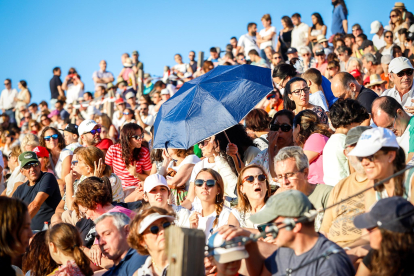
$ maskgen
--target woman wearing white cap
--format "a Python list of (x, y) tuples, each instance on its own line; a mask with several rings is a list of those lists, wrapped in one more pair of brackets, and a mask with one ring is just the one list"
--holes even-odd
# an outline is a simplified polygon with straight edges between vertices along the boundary
[[(368, 185), (371, 186), (380, 180), (387, 178), (405, 168), (405, 154), (402, 148), (398, 144), (396, 137), (392, 131), (384, 128), (379, 127), (364, 131), (358, 141), (357, 145), (349, 154), (357, 157), (363, 166), (369, 181)], [(374, 203), (381, 199), (396, 196), (407, 198), (411, 197), (413, 169), (410, 169), (406, 178), (404, 174), (395, 177), (373, 189), (368, 190), (365, 194), (365, 207), (368, 212)]]
[(139, 276), (166, 275), (166, 271), (168, 266), (168, 260), (165, 237), (165, 229), (171, 225), (175, 219), (174, 213), (158, 207), (152, 207), (145, 210), (141, 213), (135, 216), (135, 217), (130, 224), (130, 233), (128, 237), (128, 242), (132, 248), (138, 251), (142, 255), (150, 255), (146, 260), (143, 266), (132, 275)]
[(158, 207), (166, 210), (175, 212), (176, 216), (175, 225), (179, 226), (183, 226), (188, 220), (190, 212), (189, 210), (181, 206), (171, 205), (168, 204), (168, 200), (171, 192), (168, 186), (166, 179), (162, 175), (158, 174), (154, 174), (149, 176), (145, 179), (144, 186), (144, 200), (152, 207)]

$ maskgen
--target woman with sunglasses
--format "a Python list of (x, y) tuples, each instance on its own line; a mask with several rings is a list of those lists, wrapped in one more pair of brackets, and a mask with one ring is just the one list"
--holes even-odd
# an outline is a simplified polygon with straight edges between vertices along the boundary
[(296, 115), (293, 121), (293, 137), (295, 144), (303, 148), (304, 152), (308, 159), (309, 163), (309, 168), (308, 181), (313, 184), (323, 184), (323, 150), (331, 134), (327, 124), (321, 124), (317, 115), (312, 110), (303, 110)]
[(269, 183), (274, 187), (277, 183), (272, 179), (276, 179), (276, 174), (274, 168), (274, 159), (280, 149), (289, 146), (293, 146), (294, 144), (292, 132), (292, 128), (294, 116), (293, 112), (286, 110), (282, 110), (277, 112), (270, 123), (270, 129), (268, 137), (269, 145), (268, 149), (266, 149), (259, 153), (256, 157), (250, 164), (254, 164), (259, 165), (265, 170)]
[(408, 29), (409, 29), (409, 27), (406, 22), (403, 21), (402, 15), (401, 11), (397, 9), (393, 9), (390, 13), (390, 23), (389, 25), (394, 35), (394, 43), (398, 45), (399, 45), (400, 41), (399, 42), (398, 31), (403, 28)]
[(317, 114), (319, 118), (321, 123), (327, 124), (328, 120), (327, 116), (322, 107), (314, 105), (309, 102), (309, 97), (310, 89), (307, 84), (306, 80), (302, 78), (292, 78), (286, 85), (284, 96), (284, 107), (285, 109), (293, 111), (294, 114), (297, 114), (303, 110), (311, 110)]
[(151, 207), (143, 211), (134, 218), (130, 224), (130, 233), (128, 236), (128, 244), (143, 256), (149, 255), (145, 262), (133, 275), (137, 276), (162, 275), (166, 275), (168, 264), (168, 257), (166, 247), (166, 243), (165, 230), (172, 224), (175, 219), (175, 215), (173, 212), (157, 207)]
[(268, 116), (273, 117), (274, 114), (278, 111), (279, 111), (283, 109), (283, 97), (278, 88), (274, 87), (273, 91), (268, 95), (267, 94), (266, 98), (257, 105), (256, 108), (261, 108), (265, 110), (268, 114)]
[[(142, 185), (144, 180), (150, 174), (152, 166), (150, 159), (150, 154), (148, 149), (142, 145), (143, 137), (143, 130), (139, 125), (132, 123), (124, 125), (121, 131), (120, 139), (118, 143), (109, 147), (105, 159), (106, 165), (112, 166), (112, 172), (118, 176), (121, 180), (126, 202), (136, 201), (137, 200), (142, 199), (143, 191)], [(128, 198), (129, 194), (132, 197)]]
[(132, 109), (128, 108), (126, 108), (123, 112), (123, 114), (125, 118), (125, 120), (121, 127), (121, 130), (123, 126), (130, 123), (136, 123), (135, 116), (135, 114)]
[(261, 166), (253, 164), (243, 168), (239, 175), (237, 184), (238, 204), (236, 208), (232, 210), (232, 214), (229, 218), (229, 225), (237, 225), (239, 222), (241, 227), (250, 229), (248, 230), (254, 233), (258, 226), (254, 224), (249, 220), (249, 217), (262, 209), (268, 199), (271, 195), (271, 191), (269, 181), (268, 183), (266, 174), (264, 170)]
[[(196, 228), (204, 231), (207, 241), (211, 234), (220, 227), (228, 224), (231, 211), (232, 210), (224, 205), (224, 186), (222, 178), (216, 171), (208, 168), (204, 168), (198, 173), (194, 181), (196, 197), (200, 200), (198, 205), (194, 203), (193, 210), (185, 227)], [(239, 226), (238, 222), (235, 226)]]
[(65, 184), (65, 177), (70, 173), (70, 169), (73, 152), (65, 148), (65, 143), (63, 135), (56, 129), (52, 127), (45, 127), (42, 132), (40, 136), (40, 146), (44, 147), (48, 150), (50, 154), (50, 158), (51, 168), (58, 180), (59, 187), (62, 195), (64, 194)]

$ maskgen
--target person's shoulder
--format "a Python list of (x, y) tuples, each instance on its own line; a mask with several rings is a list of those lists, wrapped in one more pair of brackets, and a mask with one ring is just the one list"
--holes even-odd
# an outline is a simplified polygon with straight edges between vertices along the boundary
[(198, 163), (200, 160), (200, 158), (194, 154), (192, 154), (187, 156), (186, 156), (183, 162), (187, 163), (194, 164)]
[(145, 147), (142, 146), (140, 152), (140, 154), (147, 155), (145, 154), (149, 154), (149, 149)]
[(25, 187), (26, 186), (28, 181), (25, 182), (18, 187), (16, 189), (12, 196), (12, 197), (16, 197), (19, 198), (23, 192)]
[(316, 184), (315, 191), (317, 193), (326, 194), (331, 192), (333, 188), (334, 187), (329, 185), (323, 184)]

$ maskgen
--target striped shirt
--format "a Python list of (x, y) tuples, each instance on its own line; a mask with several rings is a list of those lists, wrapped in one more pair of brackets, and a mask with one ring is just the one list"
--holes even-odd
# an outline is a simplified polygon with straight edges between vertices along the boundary
[[(117, 175), (121, 179), (123, 188), (127, 187), (138, 186), (140, 180), (134, 177), (129, 173), (127, 169), (124, 161), (122, 157), (122, 152), (120, 143), (110, 146), (107, 152), (105, 159), (106, 164), (112, 167), (113, 173)], [(150, 154), (148, 149), (142, 146), (138, 157), (138, 161), (136, 161), (136, 172), (141, 174), (145, 171), (151, 171), (152, 165), (150, 159)]]

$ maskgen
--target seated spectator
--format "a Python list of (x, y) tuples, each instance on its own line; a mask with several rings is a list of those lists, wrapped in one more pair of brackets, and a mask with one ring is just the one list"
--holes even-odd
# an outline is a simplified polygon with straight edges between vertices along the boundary
[(307, 71), (308, 69), (313, 67), (314, 63), (316, 63), (316, 61), (314, 57), (312, 57), (312, 53), (310, 48), (306, 46), (302, 46), (304, 47), (299, 48), (300, 57), (303, 59), (299, 60), (302, 64), (303, 72)]
[(98, 146), (98, 144), (102, 141), (100, 137), (101, 128), (95, 121), (87, 119), (89, 120), (87, 120), (82, 121), (78, 128), (78, 132), (80, 139), (81, 144), (84, 146)]
[(175, 219), (174, 213), (158, 207), (151, 207), (145, 210), (134, 218), (130, 224), (130, 233), (128, 237), (128, 241), (129, 245), (142, 255), (149, 255), (146, 259), (144, 264), (132, 275), (136, 276), (157, 275), (166, 275), (167, 269), (169, 264), (168, 261), (168, 255), (165, 234), (166, 229), (172, 224)]
[(48, 151), (45, 147), (39, 146), (38, 146), (33, 149), (33, 152), (35, 152), (39, 160), (42, 172), (46, 172), (50, 173), (54, 175), (54, 173), (52, 169), (51, 171), (50, 164), (50, 155)]
[(266, 98), (267, 101), (265, 101), (263, 107), (268, 114), (268, 116), (273, 117), (275, 113), (281, 110), (283, 110), (283, 97), (278, 88), (274, 88), (274, 89)]
[(11, 176), (8, 179), (6, 183), (6, 189), (3, 191), (1, 195), (11, 197), (17, 188), (18, 187), (25, 182), (26, 178), (25, 175), (22, 174), (20, 165), (18, 159), (22, 152), (19, 146), (14, 146), (16, 147), (13, 147), (11, 152), (9, 155), (7, 164), (11, 172)]
[(369, 80), (371, 80), (366, 85), (367, 88), (371, 89), (379, 95), (377, 96), (381, 96), (382, 92), (384, 92), (386, 89), (386, 85), (387, 81), (386, 80), (382, 80), (379, 74), (373, 74), (369, 76)]
[(310, 89), (309, 102), (310, 103), (314, 105), (322, 107), (325, 111), (329, 111), (328, 106), (328, 105), (322, 86), (322, 75), (319, 70), (315, 69), (316, 68), (311, 68), (302, 74), (302, 78), (305, 79)]
[(117, 131), (119, 131), (125, 120), (125, 118), (123, 115), (124, 111), (126, 107), (126, 104), (122, 98), (120, 98), (115, 101), (116, 108), (117, 110), (113, 113), (112, 122), (114, 126), (115, 126)]
[(260, 57), (259, 53), (254, 49), (253, 49), (248, 52), (248, 55), (252, 63), (250, 64), (253, 65), (254, 65), (262, 67), (268, 68), (266, 61), (264, 59)]
[(123, 113), (124, 117), (125, 117), (125, 121), (124, 122), (120, 128), (122, 129), (126, 124), (134, 123), (135, 125), (136, 121), (135, 118), (135, 114), (133, 110), (128, 108), (126, 108)]
[[(119, 133), (114, 125), (113, 125), (111, 120), (107, 114), (103, 113), (99, 116), (97, 116), (96, 121), (98, 124), (104, 127), (108, 130), (108, 138), (112, 140), (113, 142), (117, 140), (119, 135)], [(101, 139), (105, 139), (103, 138), (102, 137), (102, 133), (101, 135)]]
[(59, 187), (55, 177), (51, 174), (42, 172), (40, 167), (40, 163), (35, 152), (23, 152), (19, 157), (19, 161), (21, 165), (21, 172), (28, 180), (17, 188), (13, 195), (14, 198), (22, 199), (29, 207), (29, 213), (32, 219), (31, 228), (33, 230), (42, 230), (45, 222), (49, 223), (54, 212), (61, 199)]
[(358, 58), (352, 56), (352, 57), (349, 58), (346, 68), (347, 68), (346, 72), (350, 72), (349, 73), (354, 70), (358, 70), (360, 73), (363, 67), (362, 61)]
[(394, 35), (391, 30), (387, 30), (384, 32), (384, 36), (385, 46), (384, 46), (377, 51), (384, 56), (385, 55), (389, 55), (393, 54), (391, 52), (392, 48), (394, 45)]
[(325, 184), (334, 186), (342, 179), (349, 176), (350, 172), (348, 163), (345, 155), (344, 154), (346, 135), (350, 129), (359, 125), (370, 117), (365, 108), (356, 101), (349, 99), (335, 102), (330, 111), (330, 120), (332, 125), (335, 129), (335, 133), (331, 135), (324, 148), (323, 153), (323, 171), (324, 175), (323, 179)]
[(150, 129), (153, 125), (155, 121), (155, 117), (153, 115), (149, 114), (149, 105), (146, 103), (141, 103), (139, 107), (139, 110), (135, 110), (135, 116), (138, 124), (144, 129), (149, 132)]
[(248, 134), (253, 140), (254, 145), (262, 151), (268, 147), (268, 142), (267, 138), (269, 131), (269, 124), (271, 120), (267, 112), (262, 109), (254, 109), (249, 112), (245, 118), (245, 124), (246, 130)]
[(30, 120), (29, 119), (28, 126), (28, 130), (32, 133), (36, 135), (41, 132), (42, 128), (42, 126), (39, 122), (34, 119)]
[(323, 46), (318, 44), (318, 45), (315, 46), (314, 51), (315, 55), (316, 63), (313, 64), (312, 68), (314, 68), (318, 69), (321, 73), (323, 75), (325, 75), (325, 72), (327, 68), (328, 63), (326, 59), (326, 55)]
[(354, 77), (358, 84), (362, 86), (363, 85), (364, 85), (363, 75), (361, 71), (357, 69), (355, 69), (349, 72), (353, 77)]
[[(349, 47), (345, 46), (341, 46), (336, 49), (336, 52), (340, 61), (340, 71), (347, 71), (347, 67), (349, 59), (350, 59), (352, 54), (352, 50)], [(329, 63), (328, 66), (329, 68)]]
[(278, 89), (279, 89), (282, 95), (284, 95), (284, 93), (285, 87), (288, 81), (298, 75), (295, 68), (292, 66), (288, 64), (284, 63), (279, 63), (274, 69), (272, 75), (273, 81)]
[(82, 146), (78, 141), (79, 141), (79, 138), (78, 125), (74, 124), (67, 124), (65, 128), (63, 130), (63, 134), (66, 146), (65, 149), (67, 149), (73, 152), (75, 149)]
[(327, 77), (328, 79), (332, 79), (337, 73), (341, 71), (339, 62), (335, 60), (332, 60), (328, 62), (327, 73), (328, 76)]

